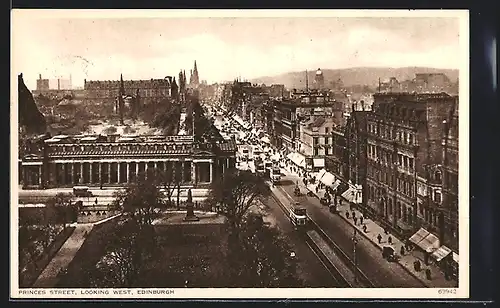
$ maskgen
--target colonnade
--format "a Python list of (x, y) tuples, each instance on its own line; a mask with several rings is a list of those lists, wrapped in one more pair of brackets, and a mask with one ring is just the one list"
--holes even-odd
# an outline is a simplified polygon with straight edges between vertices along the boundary
[(110, 184), (117, 185), (130, 183), (136, 180), (140, 177), (144, 178), (148, 175), (148, 170), (155, 169), (159, 172), (164, 174), (174, 182), (178, 179), (183, 184), (211, 183), (214, 178), (214, 162), (209, 159), (202, 159), (200, 160), (145, 160), (121, 161), (117, 160), (101, 161), (90, 160), (82, 161), (54, 161), (49, 163), (46, 169), (41, 165), (34, 166), (30, 165), (23, 165), (22, 175), (24, 180), (24, 184), (29, 186), (40, 185), (45, 182), (49, 186), (94, 185), (106, 185)]

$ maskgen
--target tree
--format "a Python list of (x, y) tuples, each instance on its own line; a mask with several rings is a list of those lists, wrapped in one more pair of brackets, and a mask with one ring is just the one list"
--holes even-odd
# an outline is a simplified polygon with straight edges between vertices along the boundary
[(58, 193), (53, 197), (48, 200), (46, 204), (46, 214), (45, 221), (46, 225), (53, 224), (63, 224), (66, 228), (66, 224), (74, 222), (77, 220), (79, 210), (76, 202), (73, 202), (73, 194), (69, 193)]
[(250, 207), (256, 199), (261, 196), (268, 196), (269, 190), (262, 177), (257, 176), (249, 171), (242, 171), (235, 169), (231, 169), (224, 173), (224, 176), (212, 183), (208, 199), (210, 203), (215, 205), (219, 213), (227, 217), (229, 226), (230, 236), (236, 238), (238, 237), (242, 222), (245, 215)]
[(249, 214), (242, 225), (241, 232), (239, 239), (239, 244), (232, 247), (228, 253), (228, 264), (232, 275), (234, 287), (249, 287), (256, 288), (279, 287), (298, 287), (302, 286), (302, 281), (297, 277), (296, 268), (296, 263), (291, 254), (292, 249), (279, 230), (264, 223), (262, 216), (255, 214)]
[(155, 170), (148, 170), (146, 176), (139, 176), (137, 181), (132, 183), (128, 184), (124, 190), (118, 191), (115, 194), (114, 207), (123, 209), (123, 212), (127, 213), (137, 222), (139, 226), (151, 225), (156, 214), (155, 210), (164, 206), (163, 195), (158, 188), (159, 183), (159, 179)]
[(156, 250), (156, 245), (153, 226), (141, 226), (137, 220), (129, 219), (120, 222), (111, 235), (106, 238), (110, 239), (105, 243), (105, 253), (96, 266), (95, 274), (93, 273), (93, 284), (97, 287), (129, 288), (136, 286), (147, 263), (150, 261)]
[(117, 128), (114, 126), (111, 126), (107, 127), (104, 131), (104, 133), (108, 135), (115, 134), (117, 132)]

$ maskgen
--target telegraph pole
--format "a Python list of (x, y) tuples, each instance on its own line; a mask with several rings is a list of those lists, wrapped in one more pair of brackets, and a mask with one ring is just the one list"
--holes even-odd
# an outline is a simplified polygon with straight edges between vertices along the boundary
[(354, 279), (355, 283), (358, 283), (358, 272), (357, 259), (356, 250), (358, 241), (357, 236), (357, 231), (354, 225), (354, 231), (352, 240), (353, 242), (353, 254), (354, 272)]

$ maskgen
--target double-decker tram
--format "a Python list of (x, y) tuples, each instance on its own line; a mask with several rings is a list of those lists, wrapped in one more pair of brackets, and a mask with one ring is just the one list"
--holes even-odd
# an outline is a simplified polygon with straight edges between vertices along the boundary
[(296, 229), (301, 229), (306, 227), (308, 223), (308, 219), (307, 212), (305, 208), (301, 206), (299, 202), (294, 202), (291, 206), (289, 210), (289, 219)]

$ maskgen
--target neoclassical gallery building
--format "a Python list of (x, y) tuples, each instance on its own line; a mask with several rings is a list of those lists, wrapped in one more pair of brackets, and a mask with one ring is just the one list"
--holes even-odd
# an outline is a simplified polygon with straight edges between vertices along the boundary
[(180, 181), (182, 186), (201, 187), (208, 185), (217, 177), (222, 175), (226, 169), (234, 167), (236, 162), (235, 156), (237, 148), (234, 140), (202, 144), (195, 141), (193, 136), (121, 136), (117, 135), (105, 136), (73, 136), (59, 135), (52, 137), (41, 136), (38, 138), (22, 141), (20, 146), (19, 165), (19, 183), (26, 189), (42, 189), (58, 187), (70, 187), (78, 185), (93, 186), (123, 186), (135, 180), (139, 176), (145, 176), (148, 169), (153, 168), (165, 174), (167, 178), (176, 183)]

